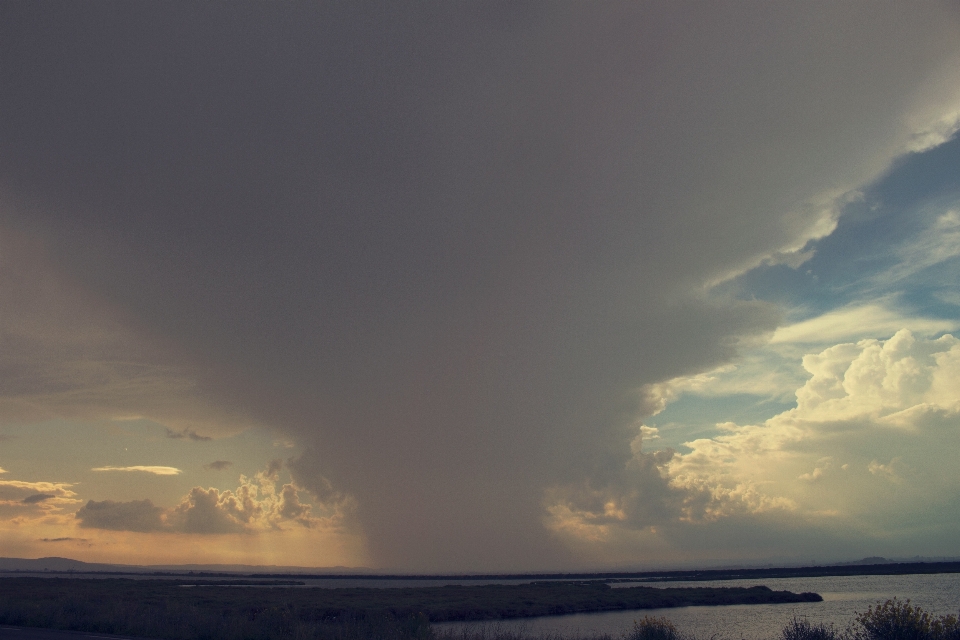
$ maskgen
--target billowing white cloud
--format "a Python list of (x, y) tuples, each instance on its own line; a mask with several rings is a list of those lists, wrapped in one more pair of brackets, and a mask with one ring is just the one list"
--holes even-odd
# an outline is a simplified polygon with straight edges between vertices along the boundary
[[(960, 443), (960, 341), (949, 334), (938, 338), (918, 338), (906, 329), (888, 339), (839, 344), (803, 357), (803, 367), (811, 377), (796, 392), (797, 406), (757, 425), (719, 424), (721, 434), (684, 443), (688, 452), (660, 451), (646, 454), (639, 445), (648, 428), (638, 438), (631, 461), (615, 483), (596, 488), (559, 487), (546, 497), (551, 526), (562, 536), (600, 542), (611, 537), (614, 530), (639, 531), (653, 527), (676, 533), (679, 527), (701, 527), (727, 519), (748, 517), (771, 526), (785, 526), (799, 518), (824, 529), (866, 532), (868, 536), (896, 538), (896, 532), (924, 511), (945, 510), (948, 518), (960, 506), (950, 501), (960, 487), (960, 471), (952, 459)], [(643, 478), (637, 477), (636, 468), (649, 469)]]
[(115, 466), (106, 466), (93, 468), (92, 471), (103, 472), (115, 471), (126, 472), (142, 472), (157, 475), (178, 475), (183, 471), (174, 467), (164, 466), (155, 466), (135, 465), (133, 466), (125, 466), (121, 467)]

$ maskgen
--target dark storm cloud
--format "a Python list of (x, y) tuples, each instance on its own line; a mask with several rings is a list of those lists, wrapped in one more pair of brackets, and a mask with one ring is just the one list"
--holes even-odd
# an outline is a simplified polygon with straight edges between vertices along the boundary
[(213, 439), (212, 437), (201, 435), (190, 429), (185, 429), (178, 431), (169, 428), (165, 428), (166, 438), (177, 439), (189, 439), (193, 441), (209, 441)]
[(123, 502), (109, 500), (99, 501), (90, 500), (75, 514), (80, 527), (111, 530), (143, 532), (161, 531), (165, 529), (165, 524), (162, 517), (164, 509), (153, 504), (149, 499)]
[(56, 543), (63, 542), (75, 542), (86, 543), (90, 541), (86, 538), (64, 537), (60, 537), (58, 538), (43, 538), (38, 540), (41, 542), (52, 542)]
[[(487, 569), (553, 567), (572, 562), (544, 531), (544, 496), (549, 487), (614, 483), (629, 463), (643, 385), (717, 364), (778, 323), (775, 308), (755, 302), (709, 298), (703, 285), (831, 230), (831, 198), (874, 177), (910, 139), (905, 119), (937, 116), (924, 91), (930, 76), (956, 52), (957, 14), (949, 5), (758, 3), (668, 3), (628, 4), (182, 4), (7, 4), (0, 19), (2, 222), (46, 238), (63, 268), (126, 310), (137, 327), (175, 343), (202, 364), (206, 385), (300, 443), (307, 452), (290, 466), (298, 482), (319, 496), (342, 490), (357, 497), (360, 522), (376, 563), (390, 567)], [(87, 505), (83, 521), (116, 511)], [(138, 502), (146, 523), (156, 509)]]

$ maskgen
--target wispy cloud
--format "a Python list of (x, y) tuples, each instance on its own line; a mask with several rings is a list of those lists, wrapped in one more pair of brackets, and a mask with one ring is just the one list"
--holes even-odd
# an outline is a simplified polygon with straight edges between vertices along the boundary
[(34, 504), (48, 500), (57, 497), (52, 494), (34, 494), (24, 498), (21, 502), (25, 504)]
[(38, 493), (52, 493), (58, 496), (68, 497), (72, 497), (76, 495), (69, 487), (74, 486), (70, 483), (48, 482), (32, 482), (12, 480), (2, 480), (0, 483), (0, 499), (4, 499), (4, 491), (20, 491), (30, 495)]
[(230, 461), (222, 460), (218, 460), (212, 462), (208, 464), (203, 465), (203, 468), (209, 470), (221, 471), (226, 469), (232, 466), (234, 464)]
[(911, 241), (898, 250), (900, 261), (896, 267), (884, 273), (878, 274), (877, 279), (886, 282), (903, 280), (923, 270), (956, 258), (960, 255), (960, 209), (950, 209), (937, 217), (932, 224)]
[(37, 541), (42, 542), (50, 542), (54, 543), (65, 542), (78, 542), (85, 543), (90, 541), (86, 538), (66, 537), (59, 537), (57, 538), (42, 538)]
[(862, 305), (852, 305), (806, 320), (778, 328), (771, 339), (772, 344), (794, 343), (823, 344), (865, 338), (888, 338), (904, 327), (920, 334), (934, 334), (957, 329), (957, 322), (952, 320), (918, 317), (909, 317), (889, 308), (881, 302)]
[(160, 466), (150, 466), (136, 465), (122, 467), (112, 466), (108, 466), (93, 468), (92, 471), (112, 471), (135, 472), (143, 472), (158, 475), (178, 475), (183, 471), (174, 467)]

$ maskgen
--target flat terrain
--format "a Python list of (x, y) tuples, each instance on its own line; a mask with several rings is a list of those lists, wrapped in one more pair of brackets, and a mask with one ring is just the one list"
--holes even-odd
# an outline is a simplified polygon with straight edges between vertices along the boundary
[(431, 621), (489, 620), (572, 613), (701, 605), (756, 604), (820, 601), (820, 596), (812, 593), (796, 594), (760, 586), (749, 588), (672, 588), (636, 587), (614, 589), (600, 581), (543, 582), (515, 585), (494, 584), (473, 586), (451, 585), (439, 587), (385, 589), (356, 588), (344, 589), (322, 589), (251, 586), (233, 586), (227, 582), (189, 580), (189, 586), (175, 580), (2, 578), (0, 582), (0, 622), (15, 623), (9, 616), (14, 610), (29, 611), (64, 607), (102, 617), (126, 611), (142, 610), (144, 615), (179, 609), (249, 619), (286, 612), (297, 619), (328, 620), (348, 616), (386, 615), (401, 618), (422, 613)]
[(0, 625), (0, 640), (91, 640), (95, 639), (122, 640), (138, 640), (126, 636), (106, 635), (90, 632), (67, 631), (25, 627), (13, 627)]
[[(614, 589), (602, 582), (544, 582), (515, 585), (498, 584), (415, 588), (349, 588), (345, 589), (249, 586), (192, 579), (187, 585), (175, 580), (32, 578), (0, 578), (0, 627), (36, 627), (171, 640), (280, 640), (303, 638), (339, 640), (424, 640), (431, 637), (431, 622), (491, 620), (558, 614), (700, 605), (755, 604), (820, 601), (821, 597), (814, 593), (796, 594), (760, 586), (748, 588), (672, 588), (634, 587)], [(22, 634), (9, 628), (0, 632), (2, 640)]]
[[(510, 574), (478, 574), (474, 575), (422, 574), (364, 574), (360, 576), (356, 574), (264, 573), (248, 574), (252, 577), (263, 578), (317, 579), (330, 580), (343, 579), (396, 580), (400, 581), (419, 580), (558, 580), (575, 581), (600, 580), (609, 582), (624, 581), (645, 581), (654, 582), (677, 581), (709, 581), (718, 580), (788, 578), (812, 577), (880, 575), (912, 575), (960, 573), (960, 562), (946, 561), (942, 562), (890, 562), (878, 564), (855, 564), (789, 567), (680, 570), (621, 572)], [(191, 572), (191, 576), (230, 576), (235, 574), (198, 571)]]

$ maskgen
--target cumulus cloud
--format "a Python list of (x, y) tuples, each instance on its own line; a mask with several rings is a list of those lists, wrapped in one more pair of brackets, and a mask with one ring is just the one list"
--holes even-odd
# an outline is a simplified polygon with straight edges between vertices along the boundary
[(643, 451), (643, 440), (656, 438), (657, 429), (641, 426), (631, 444), (632, 456), (626, 464), (624, 472), (615, 483), (595, 487), (591, 482), (550, 488), (546, 494), (547, 526), (555, 532), (598, 542), (607, 540), (615, 528), (622, 526), (640, 529), (661, 524), (682, 517), (684, 494), (671, 486), (667, 468), (676, 452), (668, 449), (648, 453)]
[[(811, 518), (828, 528), (841, 521), (848, 530), (867, 530), (871, 535), (892, 536), (922, 508), (957, 509), (946, 498), (960, 488), (960, 475), (949, 458), (960, 442), (960, 341), (949, 334), (938, 338), (918, 338), (906, 329), (887, 339), (838, 344), (802, 358), (810, 379), (796, 391), (797, 406), (757, 425), (722, 424), (720, 435), (684, 443), (687, 452), (662, 451), (646, 454), (640, 445), (644, 434), (639, 435), (630, 461), (615, 483), (547, 492), (547, 502), (555, 532), (574, 538), (597, 541), (614, 535), (614, 529), (641, 531), (646, 527), (670, 528), (675, 533), (680, 523), (703, 526), (732, 518), (748, 517), (775, 527), (794, 518)], [(877, 486), (871, 479), (896, 487), (896, 494)], [(646, 467), (648, 473), (638, 478), (635, 470)]]
[(178, 475), (183, 471), (174, 467), (162, 466), (155, 466), (135, 465), (133, 466), (125, 466), (121, 467), (115, 466), (104, 466), (91, 469), (92, 471), (103, 472), (115, 471), (128, 472), (142, 472), (157, 475)]
[[(817, 466), (812, 471), (799, 475), (798, 479), (810, 482), (815, 482), (819, 481), (823, 478), (826, 471), (832, 467), (832, 457), (826, 457), (817, 462)], [(843, 468), (847, 468), (845, 464)]]
[(240, 476), (240, 486), (235, 490), (221, 491), (215, 488), (194, 487), (175, 507), (165, 508), (155, 505), (149, 499), (124, 502), (110, 501), (89, 501), (75, 514), (80, 526), (87, 528), (142, 532), (175, 532), (195, 534), (240, 534), (282, 529), (290, 523), (308, 528), (317, 527), (334, 528), (342, 526), (352, 507), (350, 498), (343, 496), (319, 504), (323, 515), (314, 515), (312, 505), (301, 502), (300, 488), (291, 483), (285, 483), (277, 490), (281, 461), (275, 460), (252, 478)]
[[(803, 365), (812, 377), (796, 393), (797, 407), (776, 416), (761, 425), (727, 425), (725, 435), (685, 443), (692, 450), (671, 460), (670, 474), (676, 487), (704, 483), (714, 487), (746, 486), (772, 500), (801, 501), (801, 493), (784, 481), (783, 472), (793, 469), (816, 454), (851, 460), (875, 456), (877, 452), (916, 447), (915, 455), (931, 455), (934, 448), (956, 440), (958, 433), (930, 427), (932, 416), (946, 425), (960, 424), (960, 369), (960, 341), (948, 335), (935, 339), (916, 339), (910, 331), (902, 330), (886, 341), (872, 340), (837, 345), (803, 358)], [(868, 462), (871, 474), (898, 477), (894, 468), (904, 464), (899, 456), (891, 463)], [(827, 467), (815, 458), (817, 465), (809, 477), (797, 473), (794, 477), (810, 480), (822, 476)]]
[(902, 479), (898, 472), (898, 467), (902, 467), (902, 461), (901, 457), (895, 457), (886, 464), (881, 464), (876, 460), (872, 460), (867, 467), (871, 474), (884, 477), (893, 482), (900, 483)]
[[(213, 534), (232, 533), (239, 533), (245, 530), (245, 521), (249, 522), (254, 514), (262, 509), (255, 499), (246, 494), (239, 498), (229, 491), (221, 493), (215, 488), (205, 489), (195, 486), (178, 506), (169, 514), (167, 520), (172, 529), (189, 533)], [(237, 493), (245, 493), (245, 485), (241, 485)]]

